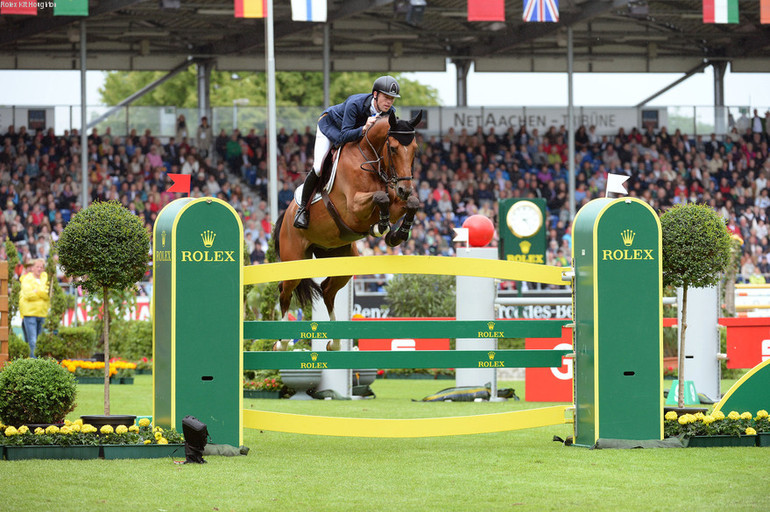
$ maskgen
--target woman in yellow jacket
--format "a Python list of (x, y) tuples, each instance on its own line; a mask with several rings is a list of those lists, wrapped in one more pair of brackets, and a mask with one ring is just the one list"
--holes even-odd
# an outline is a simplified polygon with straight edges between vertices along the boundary
[(23, 331), (30, 348), (30, 356), (34, 357), (37, 337), (42, 330), (43, 322), (48, 313), (50, 302), (48, 287), (48, 277), (44, 269), (45, 265), (43, 259), (35, 259), (32, 263), (31, 270), (20, 277), (21, 287), (21, 292), (19, 309), (22, 320)]

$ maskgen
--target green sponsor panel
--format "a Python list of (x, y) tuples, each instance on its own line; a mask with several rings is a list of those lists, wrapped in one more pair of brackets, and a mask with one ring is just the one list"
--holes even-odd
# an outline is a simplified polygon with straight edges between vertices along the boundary
[(657, 216), (646, 203), (633, 198), (595, 200), (581, 210), (575, 221), (574, 254), (577, 286), (580, 291), (576, 300), (576, 352), (578, 356), (576, 371), (576, 444), (593, 445), (598, 438), (638, 440), (662, 438), (662, 301), (660, 224)]
[(571, 352), (567, 350), (473, 350), (467, 351), (328, 351), (309, 352), (305, 351), (287, 352), (244, 352), (244, 369), (322, 369), (391, 368), (504, 368), (527, 367), (561, 367), (562, 357)]
[(562, 326), (569, 322), (561, 320), (518, 320), (472, 321), (440, 320), (408, 321), (383, 321), (290, 322), (280, 321), (258, 321), (244, 322), (244, 338), (249, 339), (349, 339), (372, 338), (408, 338), (412, 339), (445, 337), (450, 338), (525, 338), (529, 337), (548, 338), (560, 338)]
[(499, 236), (501, 237), (500, 254), (499, 259), (504, 260), (541, 264), (545, 264), (545, 253), (547, 248), (546, 235), (547, 216), (545, 199), (539, 198), (505, 199), (499, 202)]
[[(212, 198), (187, 199), (175, 214), (170, 233), (171, 238), (170, 269), (171, 291), (168, 304), (155, 306), (168, 308), (171, 321), (169, 350), (170, 396), (170, 425), (181, 431), (182, 419), (188, 415), (194, 416), (207, 425), (212, 442), (236, 445), (242, 444), (241, 420), (242, 410), (242, 334), (242, 228), (237, 213), (225, 202)], [(160, 381), (166, 378), (164, 365), (156, 369)], [(158, 396), (168, 391), (156, 388), (156, 404), (166, 400)], [(163, 418), (165, 413), (161, 410), (159, 418)]]
[(172, 258), (174, 241), (172, 235), (175, 219), (181, 208), (192, 199), (185, 198), (174, 201), (162, 209), (157, 218), (153, 230), (153, 298), (152, 302), (153, 334), (153, 416), (156, 425), (170, 428), (172, 424), (172, 410), (173, 404), (171, 375), (172, 374)]

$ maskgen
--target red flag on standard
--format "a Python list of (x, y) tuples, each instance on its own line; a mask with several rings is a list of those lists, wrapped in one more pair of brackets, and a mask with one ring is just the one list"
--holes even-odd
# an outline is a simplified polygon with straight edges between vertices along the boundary
[(191, 176), (186, 174), (176, 174), (170, 173), (166, 175), (173, 181), (172, 186), (168, 188), (167, 192), (173, 192), (184, 193), (189, 195), (190, 191), (191, 183)]
[(473, 22), (485, 22), (505, 21), (505, 4), (504, 0), (468, 0), (468, 21)]

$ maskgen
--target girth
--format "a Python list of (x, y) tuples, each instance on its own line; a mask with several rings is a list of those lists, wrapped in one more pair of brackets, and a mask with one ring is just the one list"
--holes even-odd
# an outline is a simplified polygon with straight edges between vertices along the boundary
[(368, 232), (357, 232), (355, 231), (345, 224), (331, 200), (324, 187), (321, 191), (321, 196), (327, 209), (327, 210), (337, 226), (340, 232), (340, 239), (346, 242), (353, 242), (361, 239), (368, 235)]

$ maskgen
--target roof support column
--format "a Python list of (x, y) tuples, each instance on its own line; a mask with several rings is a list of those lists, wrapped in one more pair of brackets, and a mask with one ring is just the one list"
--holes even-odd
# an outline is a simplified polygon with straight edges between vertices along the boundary
[(714, 113), (715, 133), (721, 136), (727, 133), (727, 109), (725, 108), (724, 87), (724, 78), (727, 67), (727, 61), (711, 61), (710, 64), (713, 68), (714, 94)]
[[(86, 75), (87, 65), (86, 58), (87, 54), (86, 49), (86, 21), (84, 19), (80, 21), (80, 74), (81, 96), (81, 123), (80, 127), (81, 147), (81, 208), (85, 209), (89, 203), (89, 194), (88, 151), (87, 128), (87, 110), (86, 87)], [(106, 399), (108, 398), (108, 391), (105, 391)]]
[(211, 115), (210, 96), (210, 83), (211, 75), (214, 65), (214, 61), (209, 59), (205, 60), (197, 61), (197, 85), (198, 107), (198, 116), (199, 120), (203, 117), (207, 117), (208, 119), (212, 119)]
[(470, 68), (471, 60), (457, 59), (452, 61), (456, 68), (456, 97), (457, 95), (456, 104), (458, 106), (467, 106), (467, 76)]

